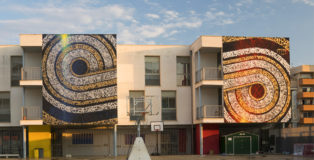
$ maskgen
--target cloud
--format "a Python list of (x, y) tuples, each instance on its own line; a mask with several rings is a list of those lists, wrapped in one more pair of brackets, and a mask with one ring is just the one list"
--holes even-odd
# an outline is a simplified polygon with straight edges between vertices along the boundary
[[(30, 5), (14, 4), (0, 7), (3, 12), (9, 12), (21, 15), (16, 17), (8, 19), (0, 19), (0, 27), (1, 25), (0, 35), (17, 35), (21, 33), (92, 33), (98, 32), (103, 33), (112, 33), (118, 23), (133, 24), (138, 23), (134, 15), (135, 9), (130, 7), (126, 7), (122, 5), (115, 4), (109, 5), (104, 4), (100, 5), (95, 1), (89, 1), (81, 0), (80, 3), (75, 3), (69, 7), (69, 4), (59, 4), (58, 1), (48, 1), (47, 4), (38, 4)], [(17, 43), (12, 41), (8, 43)]]
[(159, 15), (155, 14), (153, 14), (149, 13), (145, 15), (149, 18), (155, 19), (159, 19), (161, 17)]
[(174, 20), (172, 19), (178, 18), (179, 14), (178, 12), (170, 10), (168, 10), (164, 11), (165, 16), (166, 20), (170, 21), (168, 20)]
[(314, 6), (314, 0), (293, 0), (294, 4), (296, 2), (301, 2), (305, 4), (310, 6)]

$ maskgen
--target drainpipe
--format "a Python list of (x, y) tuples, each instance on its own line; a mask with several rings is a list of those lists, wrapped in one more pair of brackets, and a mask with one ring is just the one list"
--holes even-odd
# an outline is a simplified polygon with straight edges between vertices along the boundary
[(114, 149), (114, 156), (117, 157), (117, 126), (115, 123), (114, 128), (114, 137), (113, 142), (114, 140), (114, 147), (113, 145)]

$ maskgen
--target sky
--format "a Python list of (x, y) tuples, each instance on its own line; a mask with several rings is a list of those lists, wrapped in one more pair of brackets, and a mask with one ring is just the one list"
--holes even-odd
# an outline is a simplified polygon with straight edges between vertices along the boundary
[(296, 66), (304, 64), (309, 64), (314, 65), (314, 0), (162, 0), (158, 1), (148, 0), (43, 0), (0, 0), (0, 44), (19, 44), (19, 34), (33, 34), (52, 33), (56, 34), (67, 33), (117, 34), (117, 38), (118, 44), (176, 44), (189, 45), (201, 35), (234, 36), (280, 37), (290, 37), (290, 62), (291, 66)]

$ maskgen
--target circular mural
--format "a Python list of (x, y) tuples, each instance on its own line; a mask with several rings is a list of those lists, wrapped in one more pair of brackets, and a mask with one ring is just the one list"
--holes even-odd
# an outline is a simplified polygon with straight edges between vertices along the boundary
[(225, 37), (223, 47), (223, 62), (224, 84), (224, 98), (225, 106), (224, 110), (225, 120), (228, 122), (254, 123), (275, 122), (285, 122), (290, 119), (291, 115), (289, 106), (290, 102), (290, 81), (289, 77), (290, 73), (289, 58), (289, 49), (285, 38), (280, 38), (267, 39), (263, 38), (246, 38), (242, 37), (236, 38)]
[(42, 66), (43, 80), (43, 95), (44, 99), (43, 110), (44, 122), (47, 124), (60, 124), (104, 123), (114, 123), (117, 113), (117, 98), (116, 75), (116, 49), (115, 51), (116, 40), (115, 35), (80, 35), (72, 34), (52, 35), (43, 35), (43, 44), (42, 48), (43, 54)]

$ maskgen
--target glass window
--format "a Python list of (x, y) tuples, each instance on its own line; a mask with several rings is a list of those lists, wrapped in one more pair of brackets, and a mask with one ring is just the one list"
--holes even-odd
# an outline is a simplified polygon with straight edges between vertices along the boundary
[(80, 134), (72, 134), (72, 144), (93, 144), (93, 134), (89, 133), (84, 133)]
[(145, 85), (158, 86), (160, 85), (160, 58), (158, 57), (151, 57), (147, 56), (146, 58), (145, 56)]
[(176, 120), (176, 92), (174, 91), (162, 91), (162, 120)]
[(187, 86), (191, 84), (190, 79), (190, 57), (177, 57), (177, 85), (180, 86)]
[(312, 90), (312, 88), (310, 87), (303, 87), (302, 90), (304, 92), (311, 92)]
[(21, 76), (22, 60), (22, 56), (11, 56), (11, 86), (19, 86), (19, 81), (21, 80)]
[(144, 91), (130, 91), (129, 95), (130, 99), (130, 120), (138, 120), (139, 117), (142, 121), (144, 118), (141, 113), (145, 111), (145, 108), (144, 103), (145, 105), (144, 98)]
[(305, 112), (303, 113), (304, 117), (305, 118), (314, 118), (314, 113), (312, 112)]
[(310, 105), (314, 104), (314, 99), (302, 99), (302, 104), (305, 105)]
[(310, 73), (301, 73), (300, 76), (302, 79), (312, 79), (312, 74)]
[(0, 122), (10, 122), (10, 93), (8, 92), (0, 92)]

